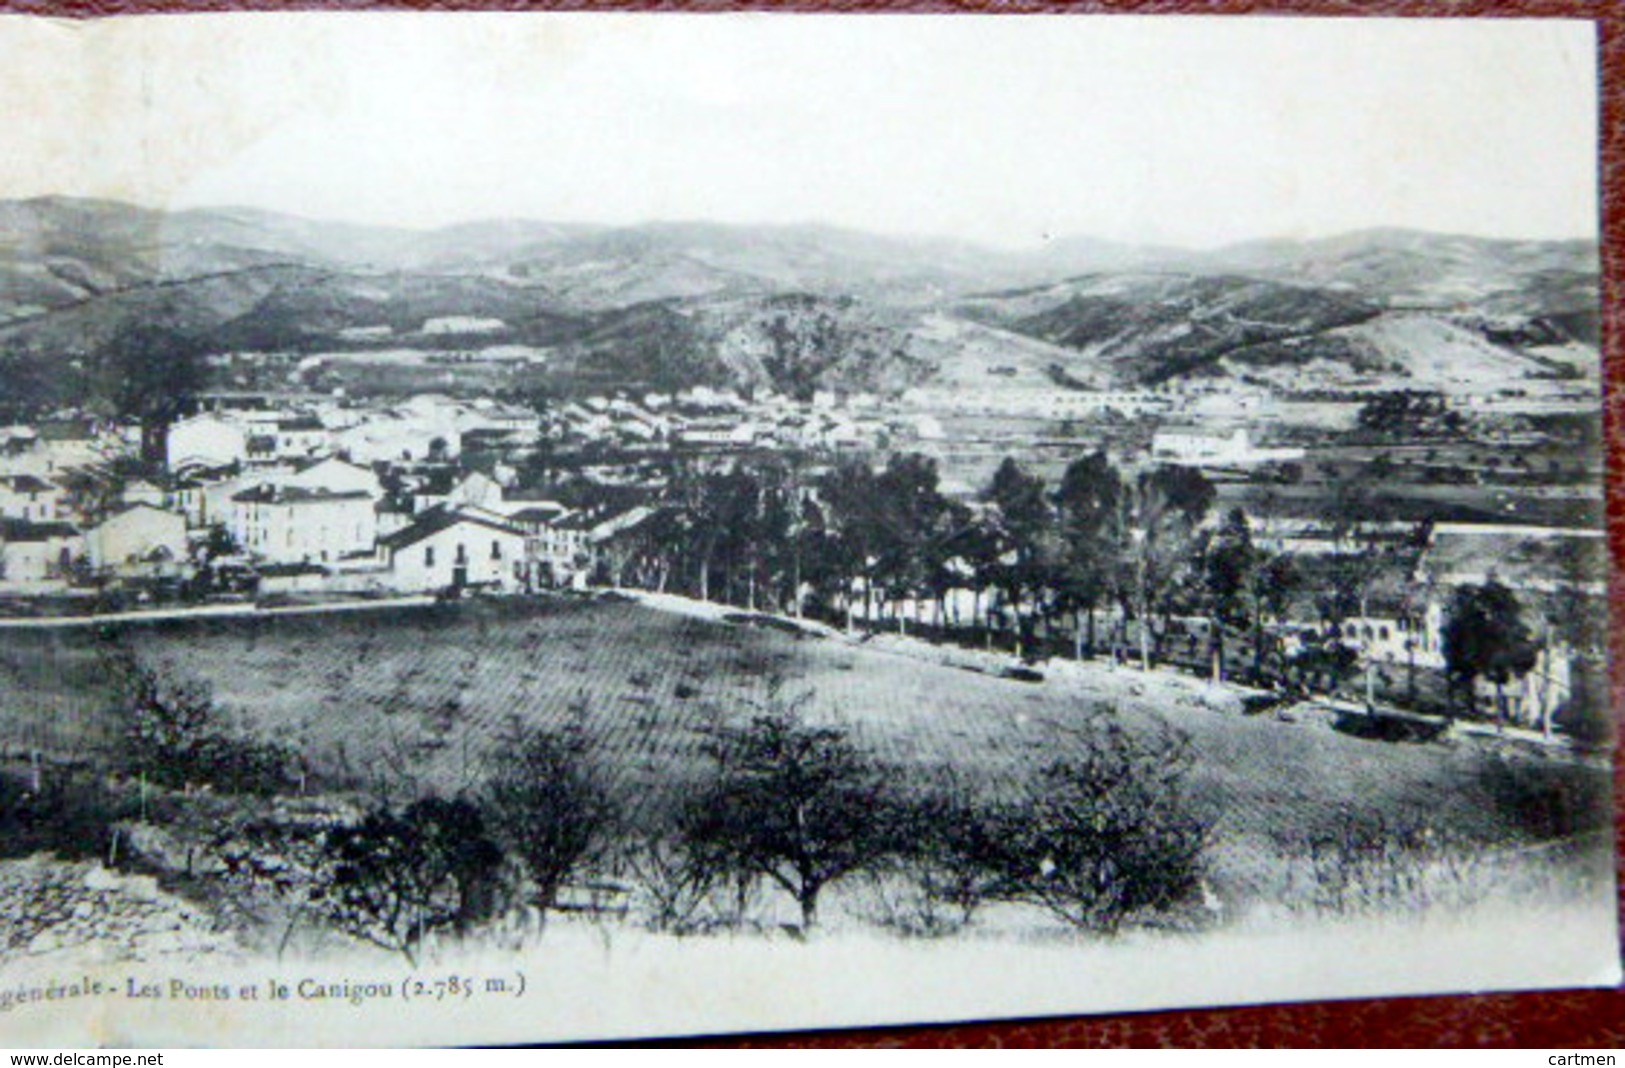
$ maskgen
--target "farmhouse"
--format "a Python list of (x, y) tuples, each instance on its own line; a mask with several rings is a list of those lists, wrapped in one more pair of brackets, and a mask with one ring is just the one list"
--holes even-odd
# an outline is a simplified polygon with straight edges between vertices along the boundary
[(525, 552), (525, 535), (521, 529), (484, 516), (474, 516), (440, 508), (422, 517), (407, 527), (379, 540), (378, 552), (389, 569), (388, 584), (399, 591), (418, 591), (475, 587), (509, 589), (525, 586), (529, 577)]
[(1386, 616), (1348, 617), (1340, 623), (1342, 644), (1359, 651), (1375, 662), (1400, 665), (1408, 664), (1431, 669), (1442, 669), (1444, 665), (1442, 642), (1444, 612), (1438, 599), (1430, 599), (1416, 618), (1400, 614)]

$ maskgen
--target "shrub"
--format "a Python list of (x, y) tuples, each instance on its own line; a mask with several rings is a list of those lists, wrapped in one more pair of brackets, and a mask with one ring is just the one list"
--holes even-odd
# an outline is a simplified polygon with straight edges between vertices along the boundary
[(0, 772), (0, 857), (17, 857), (48, 850), (65, 858), (106, 857), (113, 825), (120, 816), (120, 805), (98, 775), (84, 768), (53, 766), (42, 769), (36, 778), (22, 779)]
[(1044, 766), (1025, 801), (994, 807), (979, 817), (972, 860), (996, 870), (995, 891), (1001, 896), (1038, 905), (1076, 927), (1112, 933), (1126, 923), (1187, 905), (1199, 896), (1208, 824), (1193, 811), (1184, 787), (1192, 762), (1186, 739), (1165, 729), (1142, 738), (1129, 734), (1107, 710), (1076, 734), (1072, 751)]
[(650, 930), (684, 936), (720, 927), (739, 927), (748, 904), (751, 879), (746, 879), (744, 896), (734, 896), (731, 901), (722, 901), (730, 888), (740, 888), (724, 864), (717, 863), (714, 855), (679, 830), (665, 829), (650, 835), (623, 857), (624, 868), (634, 887)]
[(502, 852), (487, 836), (481, 811), (468, 801), (429, 798), (414, 803), (398, 814), (385, 808), (372, 811), (358, 825), (331, 830), (324, 846), (330, 873), (323, 893), (328, 919), (347, 933), (403, 955), (415, 965), (418, 948), (429, 933), (449, 927), (462, 932), (493, 915), (499, 886)]
[(289, 786), (291, 757), (285, 747), (244, 737), (225, 729), (207, 685), (137, 663), (131, 655), (114, 656), (110, 664), (120, 701), (124, 725), (123, 756), (126, 770), (161, 786), (180, 790), (197, 785), (209, 785), (225, 792), (271, 795)]
[(938, 937), (958, 933), (973, 922), (975, 914), (987, 902), (1002, 896), (1006, 888), (1003, 848), (1011, 820), (1020, 817), (1007, 806), (998, 806), (977, 798), (974, 788), (948, 768), (926, 776), (922, 787), (893, 805), (889, 821), (890, 850), (871, 885), (874, 918), (884, 927), (912, 937)]

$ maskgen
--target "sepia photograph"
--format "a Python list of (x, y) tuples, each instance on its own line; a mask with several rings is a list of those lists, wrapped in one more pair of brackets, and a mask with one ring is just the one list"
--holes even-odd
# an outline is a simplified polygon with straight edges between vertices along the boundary
[(1603, 446), (1596, 28), (1588, 21), (1156, 17), (306, 13), (0, 20), (0, 93), (16, 107), (0, 160), (0, 1044), (457, 1045), (667, 1037), (1435, 993), (1600, 987), (1619, 983)]

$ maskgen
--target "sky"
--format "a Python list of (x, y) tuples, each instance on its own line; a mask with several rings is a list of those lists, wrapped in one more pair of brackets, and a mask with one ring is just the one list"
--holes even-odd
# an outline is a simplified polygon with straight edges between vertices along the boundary
[(0, 198), (55, 194), (108, 197), (168, 208), (245, 205), (329, 219), (419, 227), (506, 216), (619, 225), (661, 220), (828, 224), (884, 233), (936, 235), (1013, 248), (1078, 236), (1199, 248), (1264, 237), (1306, 238), (1383, 225), (1507, 237), (1594, 237), (1597, 223), (1595, 38), (1590, 23), (1523, 20), (729, 15), (378, 15), (310, 13), (138, 18), (75, 23), (0, 17), (0, 93), (10, 115), (0, 136)]

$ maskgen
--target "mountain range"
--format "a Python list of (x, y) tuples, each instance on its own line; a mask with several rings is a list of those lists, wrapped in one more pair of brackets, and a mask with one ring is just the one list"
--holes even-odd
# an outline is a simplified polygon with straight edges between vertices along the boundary
[(802, 394), (825, 387), (892, 392), (914, 385), (995, 388), (1061, 383), (1095, 386), (1151, 385), (1196, 375), (1290, 388), (1305, 381), (1460, 389), (1491, 376), (1509, 379), (1597, 373), (1599, 262), (1595, 243), (1506, 240), (1375, 229), (1327, 239), (1257, 242), (1198, 252), (1078, 238), (1026, 251), (992, 250), (953, 240), (881, 236), (828, 227), (669, 223), (614, 227), (500, 219), (425, 231), (334, 223), (250, 209), (158, 211), (115, 202), (50, 197), (0, 202), (0, 392), (39, 390), (72, 361), (95, 361), (128, 322), (159, 325), (212, 350), (328, 351), (361, 345), (387, 330), (391, 346), (445, 345), (420, 333), (425, 321), (456, 315), (496, 324), (488, 339), (542, 347), (579, 382), (768, 386)]

